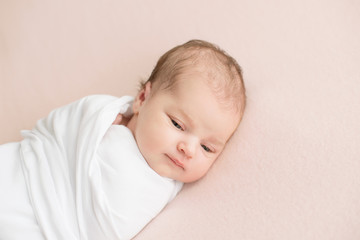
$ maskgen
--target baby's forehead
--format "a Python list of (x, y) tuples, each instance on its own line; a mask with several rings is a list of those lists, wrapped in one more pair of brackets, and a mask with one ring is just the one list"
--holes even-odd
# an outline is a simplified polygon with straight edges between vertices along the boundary
[[(174, 83), (172, 87), (167, 89), (178, 103), (180, 105), (182, 105), (176, 97), (180, 92), (190, 92), (193, 94), (188, 96), (191, 98), (195, 95), (200, 95), (205, 91), (209, 91), (210, 93), (206, 99), (201, 99), (201, 102), (205, 103), (205, 107), (210, 106), (208, 105), (209, 99), (213, 99), (211, 101), (217, 105), (220, 105), (222, 112), (228, 112), (232, 115), (236, 116), (240, 114), (234, 107), (234, 105), (238, 104), (238, 101), (228, 93), (226, 88), (230, 88), (231, 86), (225, 83), (225, 80), (218, 78), (209, 78), (207, 72), (200, 71), (188, 71), (178, 76), (178, 79)], [(195, 83), (196, 82), (200, 84), (189, 84), (189, 82)], [(197, 105), (194, 101), (192, 105)]]
[(235, 109), (242, 113), (242, 98), (241, 73), (237, 71), (237, 70), (231, 62), (228, 57), (212, 49), (205, 48), (195, 49), (191, 48), (182, 52), (170, 59), (167, 60), (173, 63), (165, 65), (169, 68), (173, 68), (165, 72), (169, 74), (162, 77), (164, 77), (160, 84), (162, 88), (171, 89), (176, 89), (181, 84), (184, 79), (191, 79), (195, 81), (202, 79), (203, 87), (208, 86), (224, 107), (231, 109)]
[(228, 73), (218, 67), (211, 66), (211, 65), (202, 64), (198, 65), (189, 66), (176, 76), (170, 88), (174, 91), (180, 86), (187, 80), (194, 81), (200, 81), (201, 85), (198, 87), (198, 91), (201, 91), (205, 88), (209, 88), (213, 92), (214, 96), (218, 101), (222, 105), (226, 108), (233, 108), (238, 101), (237, 99), (238, 95), (234, 90), (234, 86), (236, 89), (236, 84), (235, 82)]

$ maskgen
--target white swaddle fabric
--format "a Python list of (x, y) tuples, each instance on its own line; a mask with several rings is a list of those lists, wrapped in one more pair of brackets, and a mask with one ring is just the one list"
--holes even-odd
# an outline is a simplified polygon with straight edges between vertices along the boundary
[(174, 197), (181, 188), (182, 184), (173, 180), (159, 176), (148, 166), (139, 151), (130, 130), (123, 126), (110, 126), (117, 114), (121, 113), (127, 116), (131, 115), (131, 105), (134, 98), (126, 96), (121, 98), (103, 95), (96, 95), (87, 97), (61, 108), (52, 111), (49, 116), (39, 121), (33, 130), (23, 132), (24, 139), (21, 143), (21, 159), (25, 180), (36, 219), (42, 232), (46, 239), (129, 239), (135, 235)]
[(171, 179), (162, 177), (151, 169), (141, 154), (130, 130), (124, 126), (120, 125), (113, 125), (109, 129), (101, 142), (97, 152), (97, 162), (99, 165), (96, 170), (100, 181), (95, 180), (94, 184), (102, 184), (96, 188), (103, 193), (96, 196), (106, 196), (102, 203), (110, 207), (111, 215), (104, 223), (103, 229), (111, 228), (107, 232), (114, 236), (130, 239), (144, 227), (151, 219), (157, 215), (168, 202), (174, 198), (180, 189), (182, 184)]

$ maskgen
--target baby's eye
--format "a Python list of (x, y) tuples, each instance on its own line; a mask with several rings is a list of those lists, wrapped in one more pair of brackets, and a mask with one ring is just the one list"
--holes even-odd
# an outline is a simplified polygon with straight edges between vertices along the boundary
[(200, 146), (207, 152), (211, 152), (210, 148), (206, 147), (208, 146), (202, 145)]
[(182, 128), (175, 120), (171, 119), (172, 124), (177, 128), (181, 130), (184, 130)]

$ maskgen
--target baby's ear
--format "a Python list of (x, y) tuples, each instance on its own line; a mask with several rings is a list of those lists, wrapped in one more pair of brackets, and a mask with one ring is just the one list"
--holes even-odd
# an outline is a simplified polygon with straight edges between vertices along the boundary
[(147, 82), (144, 86), (139, 92), (136, 97), (133, 104), (133, 110), (134, 114), (138, 113), (140, 108), (146, 100), (150, 97), (151, 87), (151, 82)]

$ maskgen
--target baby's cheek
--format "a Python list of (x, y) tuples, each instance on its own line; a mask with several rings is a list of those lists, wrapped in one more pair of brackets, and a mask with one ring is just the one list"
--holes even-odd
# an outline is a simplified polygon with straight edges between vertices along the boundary
[(164, 123), (164, 120), (161, 118), (157, 118), (154, 122), (154, 123), (149, 130), (150, 137), (150, 141), (149, 145), (153, 147), (158, 148), (166, 145), (167, 142), (171, 141), (171, 136), (169, 136), (169, 132), (168, 125), (167, 127)]
[(148, 137), (147, 146), (148, 148), (157, 149), (161, 148), (165, 143), (167, 138), (162, 129), (157, 130), (159, 131), (152, 131), (151, 134), (150, 132)]
[(154, 151), (161, 146), (161, 138), (162, 140), (161, 134), (162, 136), (161, 132), (154, 131), (155, 129), (150, 127), (146, 129), (142, 132), (142, 140), (141, 144), (143, 149), (147, 151)]
[(197, 168), (197, 174), (202, 177), (202, 176), (206, 175), (208, 171), (209, 171), (215, 160), (216, 159), (204, 159), (206, 158), (202, 159), (203, 160), (199, 162), (199, 166)]

